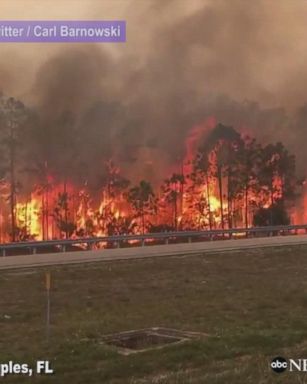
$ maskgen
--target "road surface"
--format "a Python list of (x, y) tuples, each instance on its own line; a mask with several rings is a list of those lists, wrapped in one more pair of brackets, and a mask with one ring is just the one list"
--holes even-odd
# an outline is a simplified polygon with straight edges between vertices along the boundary
[(10, 269), (36, 267), (41, 267), (54, 265), (71, 264), (107, 261), (120, 260), (139, 259), (155, 257), (189, 255), (201, 254), (244, 249), (307, 244), (307, 235), (298, 235), (296, 236), (283, 236), (243, 239), (221, 240), (206, 242), (162, 245), (152, 245), (128, 248), (96, 250), (92, 251), (79, 251), (60, 253), (37, 254), (33, 255), (13, 256), (0, 257), (0, 269)]

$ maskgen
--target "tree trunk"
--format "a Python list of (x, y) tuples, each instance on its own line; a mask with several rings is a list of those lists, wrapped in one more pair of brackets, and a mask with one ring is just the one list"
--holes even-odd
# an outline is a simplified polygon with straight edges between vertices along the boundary
[(11, 223), (11, 227), (12, 233), (11, 237), (13, 242), (17, 241), (16, 240), (16, 195), (15, 174), (15, 146), (13, 140), (13, 132), (11, 132), (10, 154), (10, 203)]
[(46, 228), (47, 240), (49, 240), (49, 194), (48, 189), (49, 187), (47, 183), (46, 196)]
[(175, 230), (177, 230), (178, 224), (177, 219), (178, 221), (177, 205), (177, 196), (176, 194), (174, 201), (174, 226)]
[(222, 168), (218, 167), (218, 176), (219, 194), (220, 203), (221, 217), (221, 226), (223, 230), (224, 228), (224, 221), (223, 204), (223, 197), (222, 182), (222, 178), (221, 169)]
[(42, 210), (41, 208), (42, 214), (42, 239), (45, 240), (45, 204), (44, 193), (44, 189), (42, 192)]
[(68, 231), (68, 204), (67, 187), (67, 181), (65, 177), (64, 184), (64, 192), (65, 200), (64, 209), (64, 213), (65, 219), (64, 217), (65, 223), (65, 234), (66, 240), (69, 236)]
[(180, 182), (180, 206), (179, 208), (181, 217), (183, 215), (184, 197), (184, 169), (183, 160), (181, 163), (181, 170), (182, 182)]
[(31, 215), (30, 213), (29, 226), (28, 225), (28, 201), (26, 202), (25, 211), (25, 235), (31, 234)]
[(210, 190), (209, 179), (207, 173), (206, 174), (206, 183), (207, 199), (208, 204), (209, 218), (209, 229), (212, 230), (212, 215), (211, 211), (210, 194)]
[(245, 189), (245, 227), (248, 228), (248, 186), (246, 182)]
[(2, 212), (2, 208), (0, 211), (0, 242), (1, 244), (4, 240), (3, 239), (3, 221)]
[(227, 205), (228, 223), (228, 228), (232, 228), (232, 207), (231, 190), (231, 184), (229, 174), (228, 176), (227, 194)]
[[(272, 179), (271, 188), (271, 206), (273, 209), (274, 201), (274, 190), (273, 181)], [(272, 208), (270, 211), (270, 225), (273, 225), (273, 217)]]
[(144, 236), (145, 230), (145, 217), (144, 210), (142, 207), (141, 212), (142, 228), (142, 233)]

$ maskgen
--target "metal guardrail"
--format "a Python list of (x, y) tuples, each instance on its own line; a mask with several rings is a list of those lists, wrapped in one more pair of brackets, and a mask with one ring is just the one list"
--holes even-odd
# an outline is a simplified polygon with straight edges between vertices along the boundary
[(188, 243), (195, 239), (203, 240), (206, 239), (213, 240), (220, 237), (224, 238), (227, 234), (229, 239), (238, 234), (252, 235), (261, 234), (268, 236), (272, 236), (278, 234), (288, 234), (294, 232), (296, 235), (298, 230), (305, 230), (307, 234), (307, 224), (302, 225), (272, 226), (245, 228), (234, 228), (221, 230), (187, 231), (168, 232), (156, 233), (149, 233), (137, 235), (119, 235), (99, 237), (83, 238), (55, 240), (19, 242), (0, 244), (0, 251), (3, 257), (8, 253), (5, 251), (12, 249), (26, 249), (34, 254), (37, 253), (37, 249), (39, 249), (53, 246), (62, 252), (66, 252), (67, 246), (80, 245), (86, 245), (87, 249), (90, 250), (94, 244), (105, 243), (112, 244), (119, 248), (121, 245), (130, 241), (134, 241), (138, 242), (144, 247), (148, 241), (163, 240), (166, 245), (171, 240), (180, 240), (187, 239)]

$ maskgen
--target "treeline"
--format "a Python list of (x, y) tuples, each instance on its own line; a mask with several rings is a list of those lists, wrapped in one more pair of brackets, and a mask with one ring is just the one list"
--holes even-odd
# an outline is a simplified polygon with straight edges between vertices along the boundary
[[(39, 195), (39, 215), (41, 238), (80, 236), (92, 236), (106, 234), (152, 232), (156, 231), (225, 228), (240, 226), (288, 224), (290, 220), (289, 213), (295, 202), (300, 182), (295, 175), (295, 159), (281, 143), (262, 145), (252, 138), (242, 136), (234, 128), (218, 124), (203, 141), (199, 142), (195, 152), (184, 159), (180, 172), (172, 174), (160, 187), (154, 187), (148, 180), (142, 180), (136, 185), (132, 185), (112, 162), (107, 162), (95, 187), (87, 183), (93, 157), (89, 155), (89, 162), (85, 163), (79, 152), (90, 151), (88, 142), (82, 143), (82, 135), (75, 128), (73, 116), (66, 114), (60, 121), (52, 122), (52, 127), (44, 127), (34, 113), (17, 100), (0, 96), (0, 143), (1, 211), (6, 223), (3, 230), (9, 232), (12, 241), (37, 237), (27, 217), (28, 205), (24, 207), (24, 221), (20, 217), (18, 202), (23, 196)], [(90, 194), (103, 196), (98, 203)], [(83, 188), (74, 187), (83, 184)]]

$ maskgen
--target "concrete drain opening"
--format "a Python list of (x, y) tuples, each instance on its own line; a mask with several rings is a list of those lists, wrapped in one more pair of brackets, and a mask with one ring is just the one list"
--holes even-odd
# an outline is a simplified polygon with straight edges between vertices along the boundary
[(185, 342), (193, 338), (201, 336), (206, 336), (208, 335), (198, 333), (178, 331), (179, 330), (164, 328), (150, 328), (117, 333), (118, 334), (108, 335), (103, 338), (103, 343), (112, 346), (117, 347), (118, 352), (125, 355), (133, 353), (141, 352), (153, 349), (162, 348), (167, 346)]

